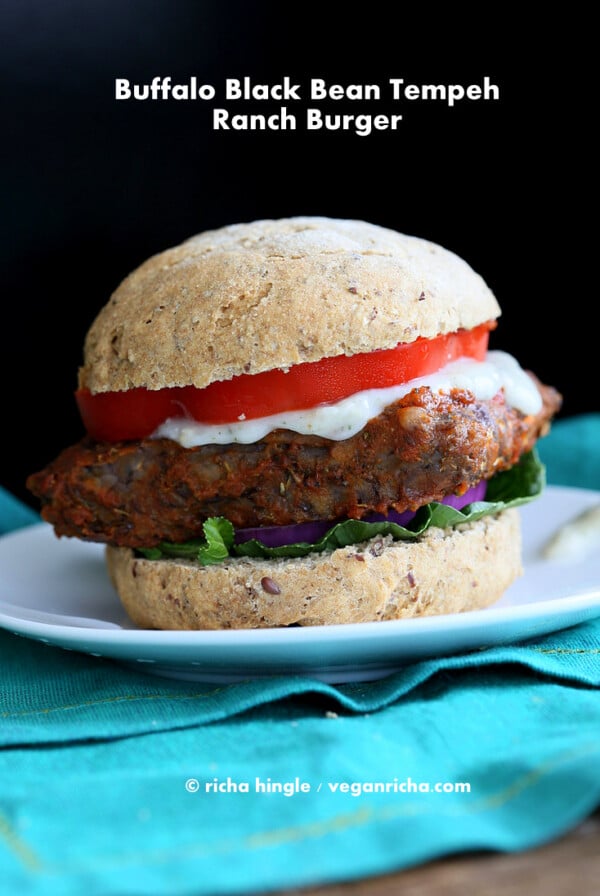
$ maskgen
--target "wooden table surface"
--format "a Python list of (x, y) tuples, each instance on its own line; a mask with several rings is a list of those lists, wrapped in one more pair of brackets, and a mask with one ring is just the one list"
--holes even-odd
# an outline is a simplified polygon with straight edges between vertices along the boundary
[(521, 853), (502, 854), (494, 853), (463, 854), (384, 876), (346, 883), (306, 889), (283, 890), (278, 896), (393, 896), (483, 896), (600, 896), (600, 810), (570, 833), (542, 847)]

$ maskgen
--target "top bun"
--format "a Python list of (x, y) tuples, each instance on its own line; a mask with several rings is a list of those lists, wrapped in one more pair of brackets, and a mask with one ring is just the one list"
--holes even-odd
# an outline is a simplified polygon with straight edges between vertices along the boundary
[(244, 373), (256, 373), (337, 355), (367, 352), (475, 326), (500, 315), (499, 305), (489, 288), (464, 260), (434, 243), (361, 221), (313, 217), (297, 217), (280, 220), (263, 220), (204, 232), (147, 260), (121, 283), (88, 331), (78, 385), (97, 392), (193, 385), (199, 388)]

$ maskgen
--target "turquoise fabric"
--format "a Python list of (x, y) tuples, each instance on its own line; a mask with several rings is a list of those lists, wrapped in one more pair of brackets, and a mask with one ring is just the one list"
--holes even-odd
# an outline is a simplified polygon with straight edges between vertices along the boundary
[[(415, 663), (383, 681), (335, 686), (298, 676), (226, 685), (197, 684), (146, 676), (109, 661), (64, 651), (0, 631), (0, 877), (2, 892), (103, 896), (249, 893), (353, 879), (400, 869), (444, 855), (470, 849), (522, 850), (544, 843), (567, 831), (600, 805), (600, 622), (593, 621), (528, 642)], [(550, 482), (600, 488), (600, 415), (558, 422), (540, 446)], [(4, 492), (0, 496), (0, 520), (7, 531), (32, 517)]]
[(0, 485), (0, 535), (31, 525), (35, 523), (39, 522), (39, 516), (35, 511), (24, 505), (3, 488)]
[(548, 482), (556, 485), (575, 486), (586, 488), (600, 489), (600, 413), (594, 414), (588, 414), (555, 423), (549, 436), (539, 442), (539, 450), (540, 456), (546, 466)]

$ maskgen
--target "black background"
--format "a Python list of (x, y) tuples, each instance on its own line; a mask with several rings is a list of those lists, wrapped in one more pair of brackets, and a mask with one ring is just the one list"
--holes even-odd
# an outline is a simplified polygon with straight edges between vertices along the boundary
[[(562, 417), (597, 409), (591, 378), (595, 344), (585, 266), (587, 172), (581, 130), (568, 81), (577, 82), (576, 49), (562, 26), (545, 19), (544, 32), (496, 13), (485, 21), (449, 10), (443, 17), (429, 6), (410, 14), (403, 5), (291, 4), (150, 0), (48, 3), (44, 0), (4, 0), (2, 7), (3, 160), (2, 273), (2, 484), (30, 503), (23, 480), (83, 434), (72, 395), (85, 331), (120, 280), (147, 257), (207, 228), (265, 217), (313, 214), (364, 219), (436, 241), (464, 257), (489, 283), (504, 310), (492, 346), (505, 349), (564, 394)], [(254, 82), (276, 83), (286, 75), (306, 85), (311, 77), (338, 83), (386, 83), (391, 76), (418, 83), (480, 83), (486, 74), (501, 88), (500, 102), (465, 102), (450, 110), (441, 103), (386, 104), (332, 103), (288, 103), (301, 122), (307, 104), (335, 112), (403, 112), (401, 128), (360, 137), (350, 132), (214, 132), (211, 115), (216, 102), (115, 102), (114, 79), (120, 77), (147, 84), (156, 74), (184, 82), (193, 74), (221, 91), (225, 78), (251, 76)], [(272, 111), (280, 104), (228, 105), (232, 112)]]

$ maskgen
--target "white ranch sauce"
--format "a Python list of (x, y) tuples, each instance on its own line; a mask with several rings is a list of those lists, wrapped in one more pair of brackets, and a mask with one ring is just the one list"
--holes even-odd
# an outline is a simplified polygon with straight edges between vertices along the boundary
[(334, 440), (347, 439), (362, 430), (369, 420), (381, 413), (385, 407), (417, 388), (428, 385), (434, 392), (448, 393), (452, 389), (470, 390), (478, 400), (489, 400), (503, 388), (507, 404), (527, 415), (538, 413), (542, 405), (540, 392), (531, 378), (510, 354), (500, 351), (489, 351), (484, 361), (479, 362), (469, 358), (462, 358), (448, 364), (436, 373), (408, 381), (400, 385), (358, 392), (340, 401), (306, 410), (284, 412), (270, 416), (224, 424), (203, 424), (187, 418), (170, 418), (158, 427), (153, 434), (153, 438), (167, 437), (187, 448), (208, 444), (251, 443), (258, 441), (274, 429), (286, 429), (302, 434), (315, 435)]
[(587, 509), (561, 527), (549, 540), (544, 546), (542, 553), (545, 559), (563, 561), (578, 561), (592, 554), (600, 555), (600, 503)]

